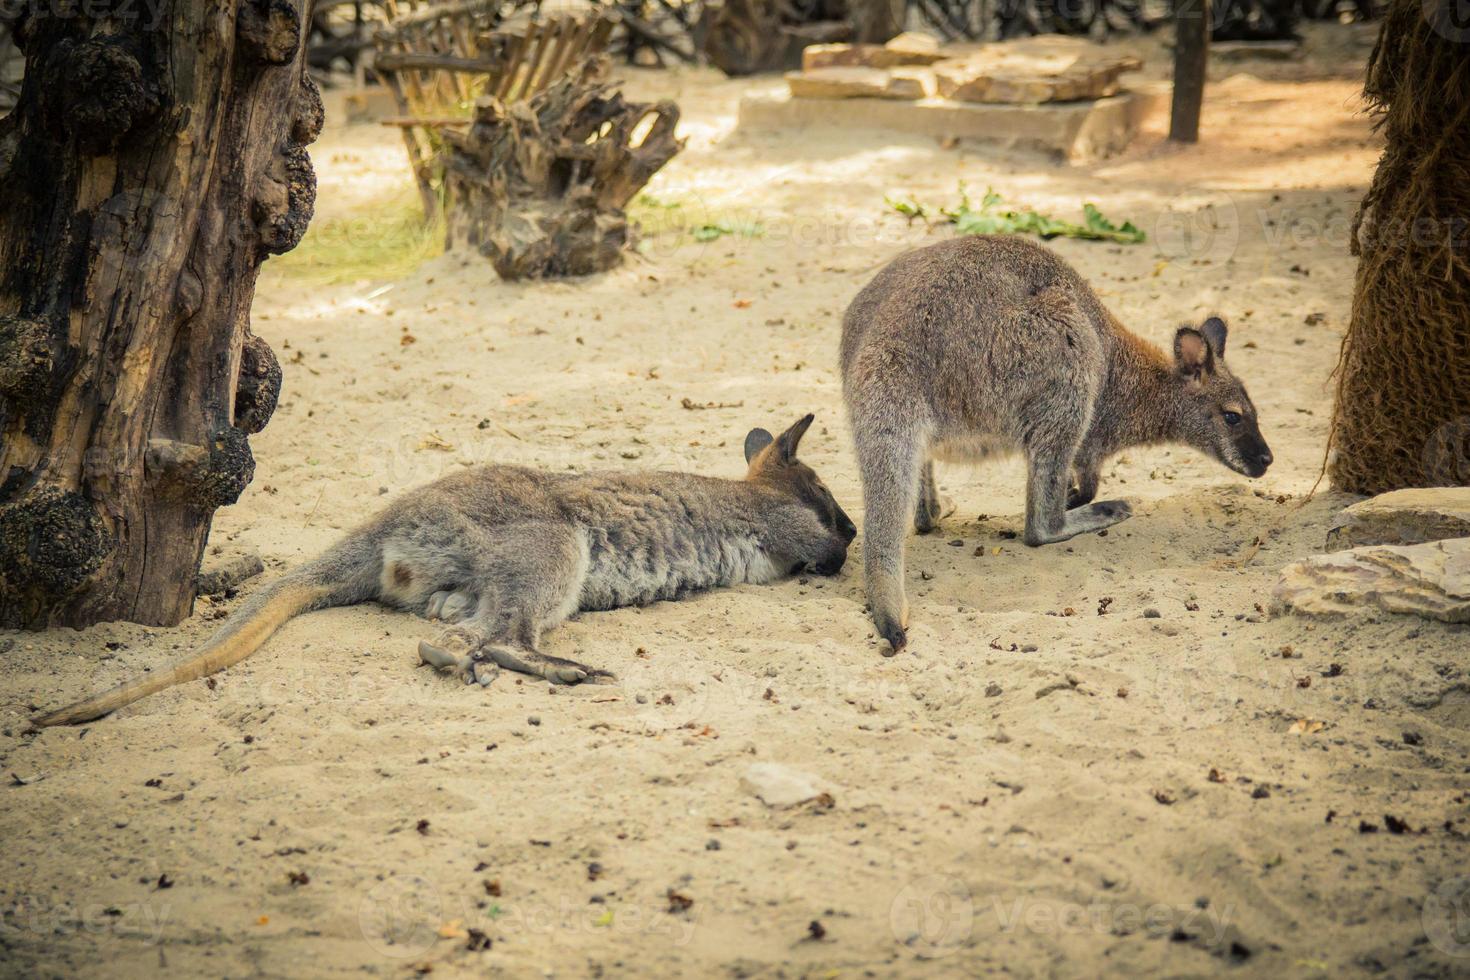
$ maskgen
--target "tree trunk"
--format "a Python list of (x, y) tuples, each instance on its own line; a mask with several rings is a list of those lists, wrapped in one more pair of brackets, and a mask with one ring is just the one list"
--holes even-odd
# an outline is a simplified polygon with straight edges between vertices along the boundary
[(1177, 142), (1194, 143), (1198, 141), (1202, 104), (1206, 77), (1210, 24), (1210, 0), (1177, 0), (1174, 13), (1175, 45), (1173, 88), (1169, 139)]
[(234, 502), (254, 475), (247, 435), (263, 429), (276, 404), (282, 373), (269, 347), (249, 333), (249, 310), (261, 261), (297, 245), (314, 210), (315, 178), (305, 149), (322, 127), (322, 100), (303, 70), (303, 0), (160, 0), (150, 3), (33, 4), (25, 6), (15, 33), (28, 62), (19, 103), (0, 123), (0, 517), (0, 626), (34, 628), (122, 619), (167, 626), (188, 616), (195, 594), (195, 575), (214, 509)]
[(1341, 351), (1329, 470), (1334, 487), (1360, 494), (1417, 486), (1470, 485), (1470, 56), (1470, 29), (1456, 0), (1393, 0), (1368, 65), (1365, 94), (1385, 138), (1385, 148), (1355, 222), (1351, 247), (1359, 259), (1350, 322)]

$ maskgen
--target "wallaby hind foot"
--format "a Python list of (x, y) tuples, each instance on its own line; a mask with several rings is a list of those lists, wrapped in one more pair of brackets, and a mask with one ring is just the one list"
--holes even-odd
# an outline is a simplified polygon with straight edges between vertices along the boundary
[(577, 662), (529, 650), (517, 649), (507, 643), (494, 641), (483, 632), (471, 628), (453, 627), (440, 634), (433, 643), (421, 640), (418, 652), (423, 662), (443, 672), (462, 675), (466, 682), (490, 686), (501, 668), (546, 679), (554, 684), (571, 685), (598, 678), (611, 678), (613, 674)]
[(1027, 527), (1024, 538), (1026, 545), (1035, 546), (1060, 542), (1082, 534), (1098, 531), (1128, 519), (1132, 513), (1130, 504), (1122, 500), (1111, 500), (1090, 504), (1066, 511), (1064, 518), (1059, 529), (1054, 531)]

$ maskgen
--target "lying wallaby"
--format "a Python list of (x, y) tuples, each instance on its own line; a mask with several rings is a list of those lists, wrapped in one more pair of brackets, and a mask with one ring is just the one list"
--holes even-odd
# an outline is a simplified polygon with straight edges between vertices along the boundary
[(1175, 333), (1172, 358), (1124, 328), (1073, 269), (1048, 249), (1020, 238), (974, 235), (907, 252), (890, 263), (857, 296), (844, 317), (840, 356), (844, 390), (856, 443), (865, 498), (864, 556), (867, 593), (877, 628), (895, 652), (905, 647), (908, 610), (903, 581), (905, 525), (911, 514), (919, 531), (931, 530), (940, 515), (931, 460), (972, 462), (1009, 449), (1025, 453), (1028, 465), (1025, 541), (1034, 547), (1119, 523), (1132, 513), (1123, 500), (1093, 503), (1104, 458), (1131, 445), (1184, 442), (1248, 477), (1261, 477), (1273, 460), (1244, 387), (1225, 367), (1226, 325), (1216, 317)]
[(777, 438), (757, 428), (744, 441), (748, 472), (742, 481), (673, 473), (554, 474), (513, 466), (487, 466), (458, 473), (405, 495), (325, 553), (256, 593), (195, 656), (173, 667), (38, 718), (37, 727), (90, 721), (160, 690), (216, 672), (246, 658), (288, 620), (304, 612), (374, 600), (433, 619), (455, 622), (435, 644), (420, 643), (420, 657), (434, 667), (461, 672), (466, 680), (488, 685), (501, 667), (569, 685), (605, 672), (536, 651), (540, 634), (580, 610), (604, 610), (680, 597), (694, 591), (742, 583), (765, 584), (804, 568), (826, 576), (841, 570), (856, 529), (815, 472), (796, 458), (798, 445), (814, 418), (809, 414)]

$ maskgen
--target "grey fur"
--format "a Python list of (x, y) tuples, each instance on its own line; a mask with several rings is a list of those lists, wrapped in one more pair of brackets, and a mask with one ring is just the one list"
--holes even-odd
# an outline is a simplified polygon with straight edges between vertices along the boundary
[(895, 652), (906, 644), (907, 604), (903, 586), (904, 542), (910, 514), (921, 533), (934, 527), (940, 512), (931, 461), (975, 462), (1002, 452), (1022, 451), (1028, 464), (1025, 541), (1033, 547), (1104, 528), (1130, 517), (1130, 505), (1120, 500), (1093, 502), (1105, 458), (1131, 445), (1185, 442), (1249, 477), (1261, 476), (1272, 460), (1245, 389), (1224, 366), (1226, 327), (1218, 318), (1176, 331), (1173, 360), (1120, 325), (1077, 272), (1049, 250), (1022, 238), (971, 235), (905, 253), (886, 266), (855, 298), (844, 317), (840, 363), (865, 495), (864, 555), (867, 591), (877, 628)]
[(809, 414), (777, 438), (757, 429), (747, 439), (748, 471), (741, 481), (662, 472), (551, 473), (514, 466), (485, 466), (454, 474), (403, 496), (320, 556), (259, 591), (192, 659), (36, 720), (38, 726), (87, 721), (175, 683), (196, 678), (244, 659), (279, 625), (300, 612), (373, 600), (426, 617), (453, 622), (436, 642), (420, 644), (421, 659), (436, 667), (464, 672), (466, 680), (488, 683), (500, 667), (544, 677), (554, 683), (577, 683), (603, 671), (538, 652), (540, 635), (578, 611), (646, 604), (720, 586), (768, 583), (803, 568), (833, 576), (841, 570), (856, 529), (815, 473), (796, 458), (797, 445), (813, 420)]

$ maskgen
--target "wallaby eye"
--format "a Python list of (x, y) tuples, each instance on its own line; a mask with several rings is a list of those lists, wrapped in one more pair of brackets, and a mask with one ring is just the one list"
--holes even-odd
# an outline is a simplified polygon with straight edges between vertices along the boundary
[(1227, 425), (1234, 426), (1239, 425), (1242, 421), (1242, 416), (1238, 413), (1231, 411), (1223, 411), (1222, 416)]

